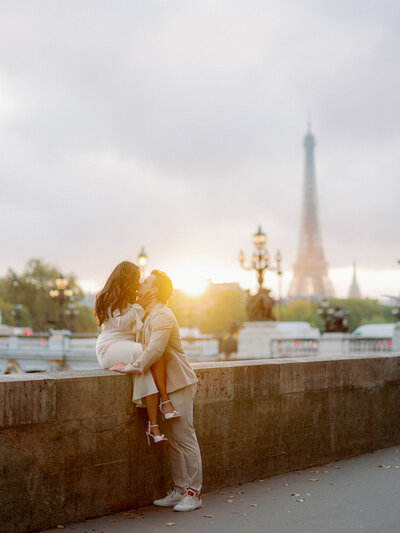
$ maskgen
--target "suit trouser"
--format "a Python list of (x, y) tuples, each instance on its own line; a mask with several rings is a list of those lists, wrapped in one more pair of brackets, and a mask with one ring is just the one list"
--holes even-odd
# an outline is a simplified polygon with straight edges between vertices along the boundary
[(202, 461), (199, 447), (193, 422), (193, 399), (197, 388), (196, 384), (185, 387), (169, 394), (171, 400), (175, 409), (182, 415), (179, 419), (171, 420), (162, 423), (162, 429), (169, 441), (168, 444), (171, 471), (175, 487), (182, 493), (185, 493), (187, 488), (191, 488), (201, 493), (202, 479)]

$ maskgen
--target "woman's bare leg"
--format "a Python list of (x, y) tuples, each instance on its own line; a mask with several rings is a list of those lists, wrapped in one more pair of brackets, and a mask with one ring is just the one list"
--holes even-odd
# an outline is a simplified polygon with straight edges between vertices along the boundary
[[(158, 410), (158, 393), (157, 393), (144, 397), (149, 420), (151, 425), (156, 425), (158, 422), (157, 416)], [(161, 432), (158, 426), (151, 428), (150, 432), (154, 435), (161, 435)]]
[[(166, 374), (165, 355), (163, 354), (157, 362), (153, 364), (150, 368), (156, 385), (160, 393), (161, 402), (164, 402), (170, 400), (169, 396), (166, 390)], [(174, 408), (171, 401), (161, 407), (165, 413), (174, 413)]]

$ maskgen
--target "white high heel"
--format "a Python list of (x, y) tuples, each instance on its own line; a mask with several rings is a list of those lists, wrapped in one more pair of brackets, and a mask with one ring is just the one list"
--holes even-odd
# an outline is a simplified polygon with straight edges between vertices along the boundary
[(151, 428), (154, 427), (158, 427), (158, 424), (152, 425), (150, 424), (150, 420), (148, 423), (148, 430), (145, 431), (147, 438), (148, 445), (150, 446), (150, 441), (149, 437), (152, 437), (155, 444), (160, 442), (167, 441), (168, 441), (167, 436), (166, 438), (164, 434), (160, 435), (153, 435), (151, 432)]
[(171, 403), (172, 405), (172, 401), (170, 400), (166, 400), (168, 401), (162, 402), (159, 404), (159, 408), (163, 416), (164, 421), (165, 420), (168, 420), (178, 418), (181, 416), (179, 412), (178, 412), (174, 409), (173, 413), (165, 413), (162, 408), (163, 405), (167, 403)]

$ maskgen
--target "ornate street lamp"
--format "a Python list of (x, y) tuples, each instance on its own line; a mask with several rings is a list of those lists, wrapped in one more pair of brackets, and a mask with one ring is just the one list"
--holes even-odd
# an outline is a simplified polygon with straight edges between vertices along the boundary
[(278, 250), (275, 257), (276, 266), (270, 266), (270, 257), (266, 247), (267, 237), (260, 225), (257, 232), (253, 236), (252, 240), (255, 248), (251, 257), (248, 265), (245, 264), (245, 256), (243, 251), (241, 250), (238, 257), (240, 265), (243, 269), (248, 271), (255, 270), (257, 274), (257, 280), (259, 285), (259, 289), (257, 295), (248, 297), (247, 305), (247, 309), (250, 321), (267, 320), (274, 320), (272, 313), (272, 307), (275, 301), (269, 296), (270, 290), (263, 288), (264, 276), (266, 271), (268, 270), (277, 272), (278, 278), (279, 301), (278, 308), (277, 319), (280, 320), (281, 288), (281, 279), (282, 275), (281, 264), (282, 257), (280, 251)]
[[(261, 226), (259, 226), (258, 231), (254, 234), (252, 239), (255, 249), (250, 260), (250, 264), (245, 266), (245, 256), (243, 250), (240, 251), (239, 256), (239, 261), (240, 265), (243, 269), (248, 271), (255, 270), (257, 273), (257, 278), (260, 290), (262, 289), (264, 278), (264, 274), (266, 270), (276, 271), (279, 279), (279, 292), (281, 292), (280, 285), (280, 279), (282, 275), (281, 266), (281, 261), (282, 259), (280, 251), (278, 250), (275, 257), (276, 267), (269, 266), (270, 257), (266, 248), (267, 236), (262, 230)], [(279, 293), (279, 299), (282, 297)]]
[(69, 300), (73, 294), (73, 290), (67, 288), (68, 286), (68, 280), (61, 275), (60, 277), (55, 280), (55, 284), (56, 288), (49, 291), (51, 297), (57, 300), (59, 304), (59, 318), (58, 329), (65, 329), (64, 308), (65, 303), (69, 301)]
[(323, 333), (348, 332), (348, 321), (346, 317), (349, 315), (349, 311), (338, 306), (332, 307), (328, 300), (323, 300), (317, 310), (317, 314), (321, 316), (324, 321), (324, 327), (322, 330)]

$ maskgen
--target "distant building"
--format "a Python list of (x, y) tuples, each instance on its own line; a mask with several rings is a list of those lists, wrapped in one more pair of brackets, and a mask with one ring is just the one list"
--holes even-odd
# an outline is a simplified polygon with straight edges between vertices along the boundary
[(224, 283), (214, 283), (210, 282), (206, 290), (206, 292), (210, 293), (214, 295), (227, 290), (239, 290), (245, 292), (242, 288), (238, 282)]
[(361, 292), (357, 281), (356, 268), (356, 264), (357, 263), (353, 262), (353, 276), (351, 285), (348, 294), (348, 298), (361, 298)]

